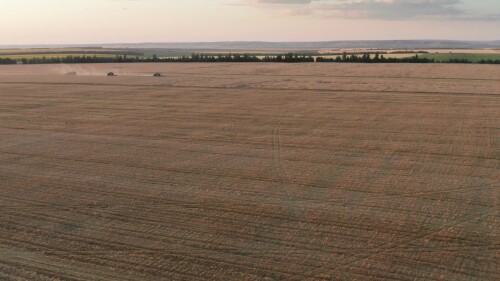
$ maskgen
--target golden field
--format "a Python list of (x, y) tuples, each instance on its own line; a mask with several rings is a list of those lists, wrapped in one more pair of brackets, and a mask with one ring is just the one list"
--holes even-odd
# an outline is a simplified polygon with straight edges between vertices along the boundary
[[(500, 67), (491, 65), (391, 64), (183, 64), (0, 65), (0, 280), (496, 280), (500, 275), (498, 264), (499, 253), (500, 107)], [(162, 72), (164, 77), (151, 77), (154, 72)], [(104, 76), (112, 70), (118, 77)]]

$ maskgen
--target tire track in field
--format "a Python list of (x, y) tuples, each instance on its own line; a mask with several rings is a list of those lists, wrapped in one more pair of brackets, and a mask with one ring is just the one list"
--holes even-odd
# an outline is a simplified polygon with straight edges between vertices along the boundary
[[(65, 208), (61, 211), (68, 212), (72, 212), (81, 213), (87, 215), (92, 209), (97, 208), (103, 208), (107, 206), (102, 206), (98, 205), (96, 206), (89, 204), (90, 205), (76, 206), (71, 206), (71, 208)], [(99, 214), (108, 214), (115, 217), (118, 216), (123, 216), (119, 213), (109, 212), (103, 209), (102, 210), (98, 209)], [(140, 220), (145, 221), (156, 223), (161, 223), (162, 221), (160, 220), (146, 219), (138, 217), (136, 221), (140, 222)], [(275, 233), (286, 232), (293, 229), (289, 227), (283, 227), (285, 228), (279, 231)], [(124, 222), (131, 220), (135, 216), (131, 215), (123, 215), (127, 219)], [(181, 215), (192, 215), (192, 213), (182, 212), (175, 212)], [(136, 207), (129, 211), (136, 210), (140, 212), (142, 208), (139, 206), (134, 206)], [(249, 220), (244, 223), (249, 224), (257, 220)], [(30, 211), (34, 213), (38, 213), (36, 208)], [(262, 227), (272, 227), (273, 225), (269, 224)], [(223, 216), (214, 216), (222, 219), (226, 218)], [(237, 223), (238, 220), (229, 218)], [(89, 210), (86, 212), (81, 212), (85, 210)], [(227, 208), (225, 211), (230, 212)], [(43, 213), (40, 213), (41, 218)], [(217, 210), (216, 208), (211, 210)], [(262, 224), (256, 224), (257, 226)], [(283, 219), (282, 217), (278, 219)]]
[(97, 253), (97, 252), (96, 251), (96, 253)]
[[(200, 150), (192, 149), (186, 149), (172, 146), (167, 149), (184, 152), (223, 156), (230, 156), (246, 158), (253, 159), (269, 159), (269, 156), (253, 155), (249, 155), (238, 153), (225, 153), (217, 151), (209, 151), (201, 149)], [(118, 143), (99, 141), (94, 141), (78, 140), (79, 143), (97, 145), (104, 145), (120, 147), (126, 148), (133, 147), (139, 149), (149, 149), (164, 150), (167, 148), (165, 145), (161, 146), (144, 144), (136, 144)], [(312, 160), (310, 159), (306, 162), (313, 164), (322, 164), (327, 165), (332, 163), (329, 161), (324, 161)], [(477, 165), (468, 165), (451, 163), (447, 163), (447, 165), (463, 167), (467, 166), (472, 167), (478, 167)], [(301, 159), (296, 159), (288, 158), (287, 161), (294, 162), (305, 162)], [(439, 164), (443, 164), (435, 161), (427, 160), (426, 163)], [(60, 140), (61, 142), (74, 143), (74, 140)], [(480, 165), (479, 167), (484, 168), (491, 168), (485, 165)], [(205, 147), (218, 147), (212, 144)], [(401, 171), (405, 169), (399, 168), (394, 168)], [(426, 173), (434, 173), (431, 171), (426, 171)], [(0, 151), (0, 153), (8, 153), (6, 152)], [(376, 156), (370, 156), (373, 158)], [(479, 159), (485, 159), (484, 157)], [(371, 168), (368, 165), (367, 168)], [(446, 174), (445, 172), (440, 174)], [(491, 167), (492, 169), (495, 167)]]
[[(91, 265), (102, 271), (103, 266), (109, 268), (112, 264), (114, 268), (118, 268), (124, 270), (128, 270), (139, 267), (141, 270), (135, 270), (136, 274), (144, 275), (145, 271), (150, 276), (155, 276), (156, 278), (159, 276), (166, 277), (170, 275), (175, 274), (182, 276), (189, 276), (198, 280), (204, 280), (208, 281), (210, 280), (194, 273), (190, 273), (188, 270), (182, 271), (171, 268), (159, 271), (153, 264), (143, 264), (133, 261), (121, 260), (117, 258), (105, 256), (92, 257), (79, 255), (74, 255), (70, 252), (66, 252), (62, 255), (43, 255), (44, 258), (39, 257), (39, 260), (45, 260), (49, 257), (60, 259), (70, 259), (78, 261), (86, 265)], [(59, 263), (53, 263), (49, 264), (46, 262), (37, 262), (42, 265), (37, 266), (32, 263), (34, 259), (29, 258), (27, 259), (22, 259), (16, 263), (12, 262), (11, 264), (16, 267), (20, 267), (20, 263), (24, 260), (23, 268), (31, 268), (35, 270), (35, 272), (42, 271), (48, 267), (56, 268), (65, 266)], [(84, 271), (75, 269), (74, 274), (81, 275)], [(131, 279), (127, 278), (127, 280), (142, 280), (132, 277)], [(86, 278), (84, 279), (77, 279), (80, 280), (95, 280), (93, 279)], [(0, 255), (0, 264), (8, 261), (2, 261)], [(125, 276), (120, 276), (120, 280), (124, 280)], [(56, 273), (60, 273), (60, 271), (53, 271)], [(105, 281), (110, 279), (101, 279)], [(105, 273), (101, 273), (102, 275), (106, 275)], [(29, 253), (34, 254), (31, 251)], [(59, 276), (55, 276), (56, 279)]]
[[(105, 206), (89, 204), (89, 205), (72, 206), (72, 208), (63, 208), (59, 210), (67, 212), (76, 211), (77, 213), (81, 213), (81, 211), (88, 209), (89, 213), (94, 208), (108, 208), (111, 206)], [(113, 216), (120, 215), (119, 213), (112, 212), (108, 212), (103, 209), (99, 210), (100, 213), (107, 213)], [(136, 207), (130, 210), (136, 210), (139, 212), (143, 209), (139, 206), (134, 206)], [(245, 224), (252, 224), (252, 222), (257, 221), (254, 219), (246, 221), (245, 220)], [(147, 222), (148, 221), (155, 223), (162, 222), (157, 220), (149, 220), (148, 218)], [(190, 215), (193, 213), (179, 212), (179, 214), (186, 215)], [(33, 212), (39, 210), (38, 208), (28, 209), (28, 210)], [(225, 219), (227, 217), (222, 216), (214, 216), (218, 218)], [(358, 229), (351, 224), (350, 223), (349, 227), (354, 229)], [(226, 209), (222, 209), (228, 212), (232, 212), (232, 209)], [(247, 213), (243, 212), (242, 215), (252, 215), (251, 213)], [(14, 200), (15, 201), (21, 199), (11, 198), (10, 197), (10, 201)], [(126, 218), (129, 219), (131, 218), (131, 215), (127, 215)], [(58, 209), (57, 206), (53, 206), (52, 209)], [(268, 227), (272, 227), (274, 225), (266, 224)], [(81, 214), (88, 215), (88, 211), (86, 214), (85, 212)], [(237, 220), (233, 219), (229, 219), (236, 222)], [(285, 230), (290, 227), (285, 227), (284, 226)], [(212, 208), (211, 208), (211, 210), (217, 210)], [(49, 211), (52, 208), (48, 208)], [(272, 213), (267, 215), (273, 215)], [(116, 207), (121, 207), (119, 206), (113, 206)], [(326, 232), (330, 235), (331, 233)], [(32, 203), (37, 203), (36, 201)], [(260, 223), (256, 225), (261, 225)], [(179, 206), (183, 206), (182, 204)], [(25, 201), (27, 200), (22, 200)], [(174, 206), (176, 205), (171, 205)]]
[[(129, 247), (129, 249), (116, 250), (114, 251), (127, 253), (131, 251), (130, 247), (134, 247), (133, 253), (136, 251), (143, 251), (146, 253), (162, 254), (164, 249), (160, 249), (143, 246), (120, 243), (89, 237), (85, 237), (77, 235), (72, 235), (81, 238), (76, 241), (83, 241), (80, 239), (93, 239), (90, 241), (98, 241), (102, 243), (111, 243)], [(95, 251), (91, 250), (76, 251), (63, 249), (56, 246), (45, 245), (31, 242), (27, 242), (23, 240), (19, 240), (11, 239), (11, 240), (34, 245), (38, 245), (40, 247), (49, 248), (49, 251), (42, 251), (45, 253), (53, 252), (62, 254), (63, 253), (80, 255), (81, 252), (87, 255), (93, 252), (97, 254), (103, 252), (108, 252), (105, 250), (99, 250)], [(177, 245), (184, 248), (186, 245), (180, 242), (174, 243), (170, 240), (165, 240), (167, 237), (147, 232), (127, 230), (118, 228), (113, 225), (108, 226), (116, 231), (108, 232), (115, 234), (120, 231), (124, 233), (130, 231), (140, 236), (131, 235), (139, 239), (143, 237), (144, 234), (149, 237), (155, 236), (164, 241), (168, 241), (173, 245)], [(227, 264), (227, 263), (236, 265), (251, 271), (253, 265), (248, 261), (241, 263), (214, 257), (213, 261), (222, 264)], [(200, 253), (204, 251), (208, 253), (220, 253), (219, 251), (215, 250), (206, 249), (201, 246), (192, 245), (191, 248), (196, 248), (197, 250), (189, 251), (192, 253)], [(269, 272), (278, 272), (292, 276), (294, 273), (287, 271), (272, 269), (275, 267), (258, 267), (262, 270), (265, 270)], [(190, 238), (181, 237), (168, 237), (177, 240), (190, 242), (197, 241)], [(60, 237), (71, 235), (71, 234), (58, 233)], [(58, 220), (58, 216), (53, 215), (51, 218)], [(187, 253), (184, 249), (178, 249), (185, 254)], [(96, 259), (105, 259), (105, 257), (96, 257)], [(279, 255), (275, 263), (279, 263)], [(312, 269), (317, 269), (317, 267), (312, 267)], [(141, 218), (137, 218), (137, 220), (141, 220)], [(67, 239), (72, 241), (75, 239)], [(120, 262), (116, 258), (115, 261)], [(43, 214), (39, 215), (43, 217)], [(129, 233), (127, 236), (131, 236)], [(300, 264), (296, 265), (300, 267)], [(275, 253), (279, 254), (279, 252)]]
[[(340, 270), (333, 257), (316, 233), (305, 213), (305, 209), (301, 206), (299, 201), (293, 193), (288, 187), (293, 185), (282, 164), (281, 157), (281, 148), (280, 131), (282, 123), (291, 110), (288, 107), (287, 111), (278, 122), (278, 125), (273, 127), (272, 158), (273, 165), (286, 192), (286, 202), (291, 215), (296, 217), (299, 221), (304, 223), (306, 227), (300, 227), (300, 231), (304, 237), (307, 235), (313, 254), (317, 256), (322, 264), (323, 269), (331, 280), (335, 280), (334, 276), (338, 275), (341, 280), (347, 281), (344, 272)], [(328, 263), (326, 263), (323, 259), (325, 257)], [(334, 268), (329, 268), (332, 264)], [(318, 250), (322, 255), (318, 254)], [(307, 228), (307, 233), (306, 232), (305, 228)]]
[[(487, 187), (481, 186), (480, 187), (460, 188), (461, 189), (447, 190), (435, 191), (423, 192), (414, 194), (410, 193), (406, 194), (390, 194), (378, 196), (368, 196), (358, 197), (358, 199), (379, 199), (395, 197), (397, 198), (404, 197), (415, 197), (415, 195), (424, 195), (439, 194), (453, 192), (467, 193), (475, 191), (494, 189), (490, 186)], [(124, 196), (134, 198), (138, 198), (142, 199), (144, 197), (135, 195), (137, 194), (118, 192), (112, 192), (108, 191), (104, 192), (91, 189), (86, 189), (82, 190), (78, 187), (77, 191), (84, 191), (88, 193), (97, 192), (100, 194), (115, 194), (120, 196)], [(68, 177), (76, 181), (80, 181), (82, 179), (78, 177)], [(346, 199), (341, 199), (334, 201), (329, 201), (329, 203), (338, 202), (342, 202)], [(160, 182), (150, 182), (153, 184), (165, 184), (166, 182), (162, 181)], [(22, 180), (24, 179), (19, 177), (14, 177), (13, 179)], [(129, 178), (132, 180), (142, 180), (137, 178)], [(0, 206), (2, 208), (9, 208), (9, 206)], [(445, 201), (455, 202), (455, 200), (447, 200)], [(475, 204), (478, 205), (485, 206), (487, 205)], [(461, 203), (461, 201), (457, 201), (457, 203)], [(29, 208), (29, 206), (25, 206), (25, 208)], [(33, 183), (33, 181), (27, 181)], [(49, 182), (45, 184), (51, 184)], [(12, 206), (15, 208), (17, 206)]]
[[(391, 76), (349, 75), (335, 75), (313, 74), (276, 74), (268, 73), (264, 74), (254, 73), (210, 73), (188, 72), (169, 72), (167, 76), (163, 77), (163, 79), (168, 79), (170, 75), (183, 75), (216, 76), (235, 76), (239, 77), (243, 76), (250, 77), (301, 77), (324, 78), (358, 78), (381, 79), (393, 79), (397, 80), (401, 79), (412, 80), (448, 80), (471, 81), (489, 81), (496, 82), (500, 81), (500, 79), (479, 78), (457, 77), (423, 77), (401, 76)], [(102, 75), (76, 75), (82, 77), (105, 77), (105, 73), (102, 73)], [(205, 68), (215, 68), (215, 66), (211, 67), (198, 67), (198, 69)], [(137, 75), (121, 75), (127, 77), (133, 77)], [(140, 77), (146, 74), (138, 73)], [(155, 72), (150, 72), (152, 73), (147, 73), (152, 75)], [(159, 78), (151, 78), (157, 80)]]
[(224, 90), (234, 90), (236, 89), (242, 91), (272, 91), (291, 92), (295, 91), (306, 92), (323, 92), (328, 93), (332, 92), (343, 93), (362, 93), (385, 94), (402, 94), (425, 95), (438, 96), (442, 95), (469, 96), (485, 96), (498, 97), (500, 94), (492, 93), (453, 92), (442, 92), (420, 91), (410, 91), (388, 90), (384, 91), (366, 90), (353, 90), (306, 88), (277, 88), (255, 87), (244, 87), (212, 86), (178, 85), (164, 84), (123, 84), (101, 83), (87, 83), (79, 82), (75, 83), (51, 82), (0, 82), (0, 84), (44, 85), (63, 86), (73, 85), (84, 86), (124, 87), (137, 87), (160, 88), (158, 87), (177, 89), (200, 89), (205, 90), (209, 89)]
[(200, 73), (178, 72), (171, 72), (168, 74), (187, 75), (215, 76), (245, 76), (268, 77), (303, 77), (326, 78), (362, 78), (385, 79), (396, 79), (427, 80), (449, 80), (472, 81), (493, 81), (495, 82), (500, 81), (500, 79), (474, 78), (440, 77), (421, 77), (399, 76), (368, 76), (364, 75), (360, 76), (346, 75), (332, 75), (310, 74), (253, 74), (255, 73), (247, 74), (229, 73), (225, 74), (219, 73)]
[(364, 253), (360, 253), (348, 258), (341, 259), (340, 263), (346, 265), (352, 265), (357, 262), (385, 253), (389, 252), (392, 250), (396, 250), (404, 245), (425, 237), (427, 237), (433, 234), (438, 233), (444, 230), (452, 228), (459, 225), (465, 224), (471, 221), (479, 220), (489, 215), (492, 209), (493, 208), (489, 208), (484, 212), (477, 215), (472, 212), (470, 212), (464, 216), (455, 219), (451, 222), (441, 227), (437, 230), (433, 231), (423, 231), (415, 235), (415, 233), (411, 233), (402, 237), (396, 241), (380, 245), (374, 248), (369, 252)]
[(435, 230), (423, 231), (416, 234), (414, 233), (406, 235), (403, 238), (393, 242), (389, 242), (382, 245), (376, 247), (374, 251), (369, 253), (363, 252), (350, 257), (343, 260), (341, 263), (345, 265), (352, 265), (361, 261), (369, 259), (391, 251), (399, 249), (402, 245), (410, 243), (426, 237), (431, 236), (440, 232), (448, 230), (453, 228), (470, 222), (476, 220), (481, 220), (489, 215), (493, 208), (490, 208), (480, 214), (476, 214), (470, 213), (461, 217), (455, 219), (450, 223), (444, 225)]
[[(493, 197), (493, 206), (486, 207), (486, 209), (479, 213), (474, 212), (472, 200), (469, 202), (462, 202), (462, 205), (465, 205), (466, 209), (466, 214), (457, 218), (453, 218), (450, 222), (440, 226), (435, 230), (426, 230), (415, 233), (410, 233), (393, 242), (383, 244), (376, 247), (379, 251), (378, 253), (365, 254), (361, 253), (346, 259), (342, 262), (347, 262), (350, 264), (371, 258), (387, 252), (388, 250), (400, 248), (404, 248), (405, 245), (423, 238), (428, 237), (443, 231), (452, 229), (457, 226), (463, 225), (473, 221), (478, 221), (488, 216), (493, 211), (495, 211), (495, 200)], [(463, 123), (462, 123), (460, 129), (461, 133), (466, 139), (468, 136), (468, 131), (464, 132)], [(461, 144), (460, 148), (464, 149), (465, 138)], [(479, 192), (475, 193), (475, 197), (479, 197)], [(468, 188), (467, 183), (466, 185), (462, 188)], [(472, 169), (478, 169), (474, 165)], [(479, 189), (483, 191), (488, 189)], [(486, 184), (482, 184), (483, 188)]]
[[(100, 161), (86, 160), (71, 158), (54, 157), (50, 157), (42, 155), (19, 153), (3, 151), (0, 151), (0, 153), (4, 153), (16, 155), (21, 155), (33, 157), (38, 157), (54, 159), (54, 158), (62, 160), (74, 161), (81, 162), (81, 161), (85, 162), (89, 162), (102, 164), (117, 165), (112, 162), (104, 161)], [(403, 194), (399, 193), (395, 194), (385, 194), (378, 197), (375, 193), (376, 198), (385, 198), (385, 197), (389, 198), (395, 196), (405, 196), (412, 197), (412, 195), (420, 194), (418, 195), (429, 194), (442, 193), (454, 191), (466, 190), (470, 188), (464, 188), (462, 189), (455, 189), (445, 190), (431, 191), (415, 193), (409, 193)], [(125, 165), (128, 167), (140, 169), (151, 169), (155, 170), (157, 168), (140, 165)], [(259, 178), (261, 179), (255, 178), (247, 178), (253, 180), (258, 180), (274, 182), (267, 179)], [(189, 170), (184, 172), (190, 172)], [(469, 189), (475, 189), (473, 187)], [(22, 164), (25, 165), (30, 165), (28, 164)], [(9, 164), (14, 164), (13, 162)], [(210, 174), (215, 177), (215, 175)]]
[[(482, 190), (494, 189), (495, 188), (490, 186), (486, 187), (482, 185), (478, 187), (462, 188), (446, 190), (441, 190), (429, 191), (414, 193), (397, 193), (391, 194), (377, 195), (377, 193), (374, 193), (369, 196), (364, 196), (361, 198), (370, 199), (378, 199), (396, 197), (414, 197), (418, 195), (424, 195), (441, 194), (453, 192), (466, 193), (475, 190), (483, 191)], [(135, 177), (129, 179), (133, 180), (142, 181), (147, 183), (156, 184), (154, 185), (169, 183), (175, 183), (175, 181), (157, 181), (149, 179), (143, 179)], [(75, 180), (81, 180), (81, 178), (77, 177), (68, 177)], [(22, 164), (22, 166), (33, 166), (28, 164)], [(341, 188), (337, 190), (345, 190), (345, 188)], [(40, 167), (37, 165), (32, 165), (35, 167)], [(304, 186), (306, 185), (298, 184), (297, 185)], [(114, 176), (120, 176), (119, 174)], [(450, 201), (456, 201), (455, 199)], [(328, 202), (334, 202), (333, 200)]]
[[(148, 249), (148, 251), (152, 251), (154, 252), (161, 251), (161, 249)], [(155, 234), (147, 233), (146, 232), (147, 236), (151, 236)], [(89, 253), (93, 251), (91, 251), (82, 251), (85, 253)], [(184, 240), (188, 241), (192, 241), (189, 239), (185, 239), (184, 237)], [(281, 252), (275, 252), (275, 254), (279, 254)], [(176, 239), (180, 239), (183, 237), (179, 237)], [(129, 250), (130, 249), (125, 250), (128, 252)], [(297, 266), (300, 266), (298, 263)], [(100, 251), (96, 251), (96, 253), (98, 252)], [(121, 231), (126, 231), (124, 230), (123, 230)], [(139, 233), (141, 233), (140, 231)], [(202, 250), (201, 248), (200, 250)], [(71, 252), (73, 252), (72, 250)], [(79, 252), (78, 250), (77, 252)], [(139, 218), (138, 219), (139, 221)], [(279, 258), (278, 259), (279, 261)], [(248, 264), (248, 261), (247, 262)]]
[[(246, 145), (254, 145), (263, 146), (267, 144), (263, 142), (251, 142), (243, 140), (230, 141), (226, 141), (222, 139), (205, 138), (201, 138), (196, 141), (201, 142), (213, 142), (237, 144)], [(440, 156), (454, 157), (463, 158), (474, 158), (498, 161), (499, 157), (472, 156), (456, 154), (433, 152), (425, 152), (425, 155)], [(59, 133), (74, 135), (86, 135), (102, 137), (121, 137), (118, 135), (94, 134), (90, 134), (68, 133), (55, 130), (45, 130), (29, 129), (9, 127), (0, 127), (1, 128), (13, 130), (22, 130), (37, 131)], [(319, 146), (315, 145), (293, 144), (287, 144), (286, 147), (296, 148), (308, 150), (316, 150), (328, 152), (329, 151)], [(143, 140), (164, 141), (168, 139), (157, 137), (145, 137), (135, 136), (132, 138)], [(178, 137), (179, 135), (175, 137), (169, 137), (168, 140), (188, 141), (192, 141), (192, 139), (185, 137)], [(423, 154), (418, 152), (412, 151), (396, 151), (394, 152), (406, 155)], [(380, 152), (380, 149), (370, 148), (363, 148), (364, 151), (373, 152)], [(354, 152), (358, 150), (352, 149), (343, 149), (343, 152)], [(3, 151), (3, 153), (10, 153), (14, 154), (16, 152)], [(42, 157), (49, 157), (47, 156), (39, 156)], [(348, 139), (347, 137), (341, 139)], [(370, 138), (365, 140), (371, 140)]]
[[(31, 206), (36, 208), (32, 208), (35, 209), (39, 209), (35, 207), (36, 206)], [(6, 206), (4, 207), (8, 208), (10, 207)], [(30, 209), (30, 207), (25, 208), (28, 209)], [(119, 195), (119, 194), (118, 193), (118, 195)], [(182, 205), (182, 204), (181, 203), (181, 205)]]
[[(398, 197), (414, 197), (414, 195), (426, 195), (447, 193), (460, 191), (462, 193), (466, 193), (471, 190), (491, 189), (493, 187), (487, 186), (482, 185), (480, 186), (471, 186), (463, 188), (450, 189), (440, 190), (433, 190), (421, 192), (413, 193), (397, 193), (387, 194), (380, 195), (379, 193), (375, 193), (360, 191), (355, 191), (358, 193), (370, 193), (366, 198), (390, 198), (395, 196)], [(154, 184), (158, 184), (171, 183), (175, 185), (176, 181), (161, 181), (148, 179), (144, 179), (135, 177), (125, 177), (132, 180), (136, 180), (143, 181)], [(0, 163), (7, 165), (22, 166), (30, 166), (40, 168), (44, 167), (43, 166), (26, 163), (21, 163), (9, 162), (1, 161)], [(312, 187), (323, 188), (325, 187), (319, 186), (315, 186), (300, 184), (296, 185), (303, 186), (307, 186)], [(338, 190), (349, 190), (344, 188), (335, 188)], [(141, 170), (143, 169), (148, 170), (148, 168), (136, 168)], [(251, 180), (260, 181), (260, 179), (249, 179)], [(121, 176), (118, 174), (111, 174), (114, 176)], [(269, 181), (269, 183), (273, 183), (276, 181)], [(71, 172), (74, 170), (67, 170)], [(328, 202), (333, 202), (332, 200)]]

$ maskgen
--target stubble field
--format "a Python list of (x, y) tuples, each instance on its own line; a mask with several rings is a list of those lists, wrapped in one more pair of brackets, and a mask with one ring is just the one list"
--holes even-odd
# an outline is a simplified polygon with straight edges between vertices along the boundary
[[(499, 194), (500, 166), (500, 67), (472, 65), (250, 64), (145, 64), (0, 66), (0, 280), (375, 280), (499, 280), (500, 236)], [(150, 77), (156, 71), (164, 73), (165, 77)], [(113, 70), (119, 77), (103, 76)], [(74, 71), (79, 75), (64, 75)]]

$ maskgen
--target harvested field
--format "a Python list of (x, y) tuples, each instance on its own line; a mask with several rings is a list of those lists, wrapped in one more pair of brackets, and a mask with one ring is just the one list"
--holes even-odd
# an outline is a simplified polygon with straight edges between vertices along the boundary
[[(500, 67), (487, 65), (251, 64), (183, 64), (45, 65), (0, 66), (0, 280), (432, 280), (499, 280), (500, 236), (499, 192), (500, 166)], [(104, 77), (112, 70), (118, 77)], [(165, 77), (151, 77), (158, 71)]]

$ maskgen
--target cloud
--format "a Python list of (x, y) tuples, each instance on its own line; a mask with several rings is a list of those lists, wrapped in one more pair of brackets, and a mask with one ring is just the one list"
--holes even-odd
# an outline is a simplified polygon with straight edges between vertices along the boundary
[(499, 14), (486, 14), (482, 15), (469, 12), (461, 8), (462, 0), (246, 0), (248, 4), (261, 7), (271, 7), (281, 13), (289, 15), (305, 15), (312, 14), (348, 18), (362, 18), (392, 20), (419, 19), (437, 19), (485, 21), (500, 20)]
[(292, 5), (309, 4), (313, 2), (313, 0), (252, 0), (249, 2), (256, 4), (277, 4), (288, 5)]
[(331, 10), (335, 12), (353, 17), (385, 19), (399, 19), (418, 18), (441, 17), (447, 17), (461, 15), (465, 12), (456, 7), (461, 2), (458, 0), (372, 0), (354, 1), (346, 0), (344, 1), (337, 1), (337, 3), (332, 3), (320, 5), (323, 10)]

